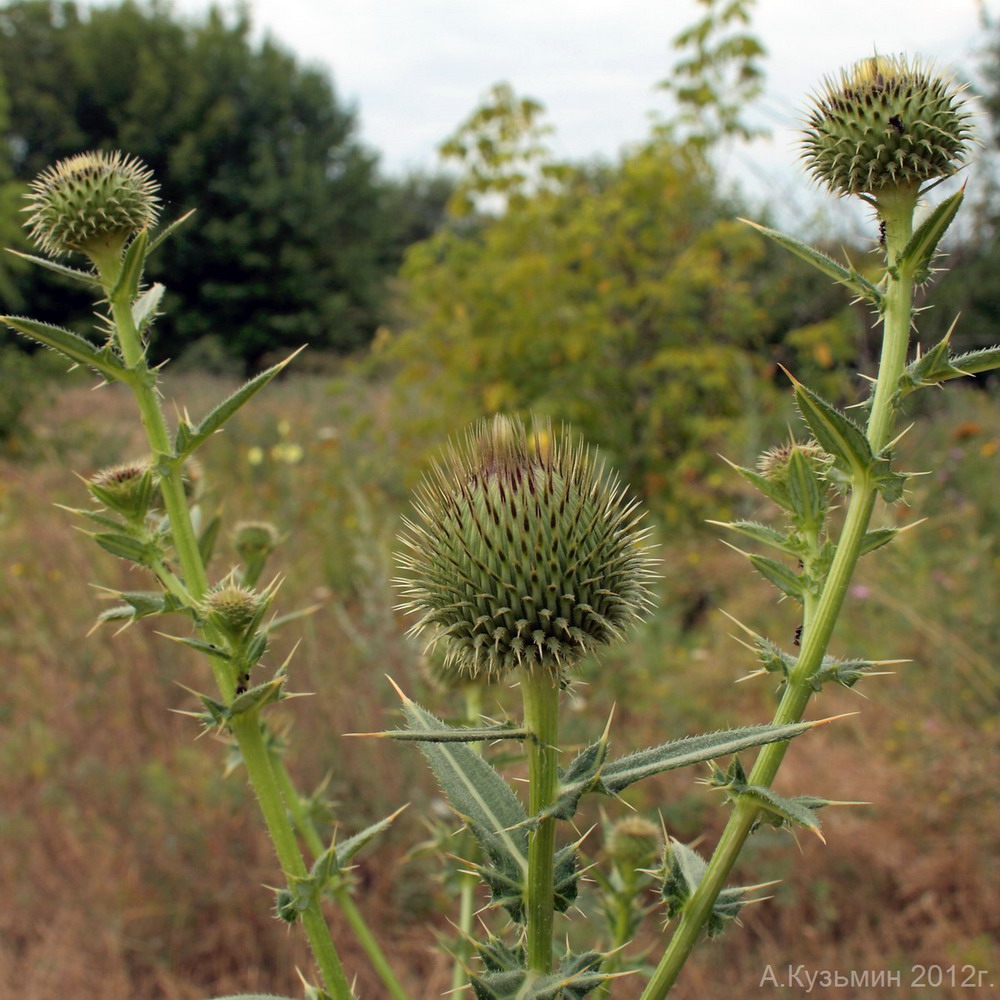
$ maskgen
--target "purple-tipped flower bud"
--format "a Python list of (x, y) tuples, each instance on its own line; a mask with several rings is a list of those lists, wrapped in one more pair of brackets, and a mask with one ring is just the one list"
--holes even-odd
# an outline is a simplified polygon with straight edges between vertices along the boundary
[(150, 464), (146, 461), (135, 461), (104, 468), (95, 473), (88, 482), (88, 486), (95, 499), (106, 507), (130, 519), (141, 519), (149, 511), (154, 499), (155, 489)]
[(972, 134), (970, 116), (959, 96), (963, 89), (918, 60), (909, 63), (905, 57), (873, 56), (860, 61), (834, 78), (827, 78), (809, 110), (802, 142), (802, 157), (815, 181), (837, 194), (866, 194), (876, 197), (882, 192), (894, 189), (918, 189), (925, 183), (953, 174), (967, 160)]
[(498, 676), (518, 666), (568, 667), (593, 649), (619, 639), (650, 607), (650, 564), (636, 502), (630, 501), (616, 479), (608, 477), (589, 451), (552, 432), (547, 424), (529, 434), (518, 421), (499, 416), (479, 424), (417, 490), (414, 521), (407, 521), (402, 541), (408, 551), (399, 559), (405, 572), (404, 608), (421, 616), (411, 632), (445, 643), (444, 669), (460, 677)]

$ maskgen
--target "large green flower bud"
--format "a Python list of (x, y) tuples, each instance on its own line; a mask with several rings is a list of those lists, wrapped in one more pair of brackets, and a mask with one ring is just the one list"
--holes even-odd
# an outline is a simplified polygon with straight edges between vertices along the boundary
[(417, 491), (414, 521), (406, 521), (403, 556), (405, 609), (422, 615), (411, 631), (445, 643), (445, 669), (461, 677), (497, 676), (519, 666), (569, 667), (589, 651), (618, 639), (650, 607), (650, 564), (636, 502), (627, 499), (624, 489), (595, 462), (590, 452), (542, 426), (529, 434), (518, 421), (498, 417), (475, 426), (463, 445), (454, 448)]
[(924, 183), (953, 174), (967, 159), (972, 133), (969, 114), (959, 96), (962, 89), (917, 60), (910, 64), (904, 56), (893, 57), (873, 56), (840, 73), (839, 78), (827, 78), (806, 119), (802, 152), (807, 168), (817, 182), (837, 194), (866, 194), (876, 197), (887, 189), (909, 188), (916, 192)]
[(138, 159), (125, 157), (121, 152), (86, 152), (61, 161), (46, 170), (31, 184), (26, 211), (31, 213), (26, 224), (35, 243), (43, 252), (56, 256), (76, 251), (95, 259), (119, 254), (132, 236), (155, 223), (159, 208), (158, 189), (151, 172)]

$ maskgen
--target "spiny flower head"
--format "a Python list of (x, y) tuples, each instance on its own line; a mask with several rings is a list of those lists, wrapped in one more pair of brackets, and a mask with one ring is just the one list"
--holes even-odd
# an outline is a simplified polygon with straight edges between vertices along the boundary
[(204, 600), (204, 607), (210, 622), (220, 628), (233, 639), (238, 641), (244, 638), (253, 626), (259, 621), (267, 606), (270, 595), (227, 580), (220, 583), (207, 594)]
[(94, 474), (88, 482), (88, 486), (93, 496), (108, 508), (133, 519), (141, 519), (148, 511), (154, 499), (155, 488), (151, 465), (148, 460), (139, 460), (106, 467)]
[(480, 423), (423, 482), (414, 501), (415, 515), (400, 538), (407, 551), (400, 557), (406, 609), (421, 616), (411, 631), (445, 644), (444, 670), (460, 677), (499, 676), (517, 667), (563, 669), (597, 647), (617, 641), (650, 607), (650, 562), (637, 503), (628, 499), (624, 489), (595, 462), (591, 453), (544, 424), (529, 433), (519, 421), (500, 416)]
[(26, 223), (35, 244), (45, 253), (56, 257), (76, 250), (89, 256), (121, 252), (127, 242), (133, 235), (155, 223), (159, 210), (158, 187), (150, 170), (139, 160), (116, 152), (85, 152), (58, 162), (44, 171), (31, 183), (26, 212), (31, 213)]
[(647, 864), (651, 864), (658, 856), (663, 845), (663, 839), (660, 828), (655, 824), (639, 816), (631, 816), (618, 821), (609, 831), (606, 846), (608, 854), (614, 861), (619, 862), (625, 867), (633, 870)]
[(866, 194), (877, 198), (880, 192), (901, 187), (917, 191), (924, 183), (953, 174), (966, 161), (972, 136), (971, 116), (960, 98), (962, 89), (920, 60), (908, 61), (905, 56), (874, 56), (860, 61), (834, 78), (826, 78), (807, 115), (801, 155), (814, 179), (835, 194)]

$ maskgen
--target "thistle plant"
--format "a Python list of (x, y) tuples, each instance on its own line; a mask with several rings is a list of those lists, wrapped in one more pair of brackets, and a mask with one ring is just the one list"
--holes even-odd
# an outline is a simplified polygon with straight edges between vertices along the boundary
[[(808, 115), (802, 153), (812, 177), (838, 195), (860, 197), (875, 211), (884, 270), (876, 281), (780, 232), (757, 228), (868, 303), (884, 328), (881, 359), (868, 396), (850, 416), (789, 375), (805, 431), (749, 468), (733, 467), (782, 517), (777, 526), (739, 519), (724, 526), (755, 546), (747, 561), (771, 585), (802, 608), (795, 648), (789, 651), (745, 625), (757, 675), (778, 680), (781, 698), (772, 721), (612, 753), (614, 719), (571, 758), (561, 748), (560, 712), (582, 660), (622, 641), (654, 608), (656, 560), (638, 501), (568, 429), (503, 415), (484, 420), (455, 442), (419, 488), (401, 537), (401, 609), (416, 617), (410, 630), (439, 662), (439, 675), (466, 691), (465, 724), (449, 724), (401, 691), (403, 726), (376, 735), (417, 744), (467, 834), (461, 841), (464, 876), (453, 987), (477, 1000), (578, 1000), (591, 994), (612, 997), (619, 975), (646, 974), (642, 1000), (664, 1000), (697, 942), (727, 929), (764, 886), (729, 884), (732, 870), (749, 835), (764, 826), (820, 831), (818, 812), (833, 802), (809, 791), (786, 798), (771, 789), (791, 741), (825, 721), (803, 721), (810, 701), (829, 683), (851, 688), (880, 672), (886, 661), (832, 655), (829, 648), (858, 560), (891, 542), (904, 529), (872, 525), (876, 503), (898, 504), (910, 476), (896, 467), (896, 426), (907, 396), (925, 387), (1000, 366), (1000, 348), (955, 356), (946, 338), (926, 350), (911, 351), (915, 290), (931, 278), (939, 244), (962, 204), (962, 190), (942, 200), (915, 226), (916, 204), (968, 160), (971, 126), (958, 89), (928, 65), (874, 56), (826, 82)], [(176, 640), (201, 655), (216, 684), (213, 693), (196, 693), (198, 724), (227, 735), (248, 775), (278, 860), (275, 916), (302, 928), (316, 961), (305, 991), (311, 999), (354, 997), (322, 908), (324, 898), (337, 903), (393, 1000), (410, 997), (351, 900), (349, 860), (392, 822), (392, 816), (353, 835), (324, 840), (266, 722), (270, 706), (289, 698), (293, 663), (269, 660), (270, 633), (298, 614), (273, 615), (279, 581), (265, 579), (267, 559), (282, 539), (277, 529), (264, 522), (240, 521), (230, 533), (239, 562), (214, 577), (208, 571), (222, 525), (201, 509), (199, 449), (284, 368), (287, 360), (253, 378), (196, 422), (185, 414), (170, 427), (160, 404), (160, 370), (148, 363), (147, 340), (165, 289), (143, 281), (146, 262), (187, 216), (158, 230), (157, 186), (144, 165), (120, 154), (86, 153), (50, 168), (31, 186), (28, 226), (41, 254), (28, 259), (94, 291), (102, 318), (90, 338), (22, 316), (2, 318), (16, 331), (133, 392), (149, 454), (98, 472), (86, 482), (91, 504), (78, 510), (97, 545), (146, 572), (151, 589), (118, 592), (104, 623), (171, 615)], [(585, 798), (599, 796), (609, 811), (626, 790), (644, 778), (698, 764), (732, 811), (710, 858), (665, 833), (656, 817), (603, 818), (604, 849), (595, 852), (574, 824)], [(604, 919), (587, 923), (591, 947), (562, 946), (562, 922), (577, 918), (583, 876), (592, 881)], [(499, 681), (519, 689), (520, 715), (499, 723), (479, 718), (483, 685)], [(656, 910), (669, 933), (660, 955), (631, 953), (636, 928)], [(486, 902), (479, 933), (473, 919), (473, 878), (482, 881)], [(493, 747), (514, 748), (500, 762)], [(62, 261), (83, 255), (84, 268)], [(523, 771), (528, 794), (515, 790)]]

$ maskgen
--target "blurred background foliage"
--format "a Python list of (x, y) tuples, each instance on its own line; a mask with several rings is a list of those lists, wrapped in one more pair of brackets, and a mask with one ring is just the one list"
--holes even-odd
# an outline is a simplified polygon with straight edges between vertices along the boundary
[[(290, 535), (273, 568), (286, 574), (280, 610), (319, 603), (294, 664), (297, 687), (318, 695), (295, 703), (292, 764), (307, 787), (332, 774), (331, 793), (374, 821), (409, 799), (415, 802), (378, 855), (360, 857), (357, 897), (419, 997), (446, 989), (451, 970), (428, 952), (427, 922), (445, 931), (450, 896), (437, 859), (408, 849), (428, 834), (416, 818), (441, 810), (418, 753), (334, 736), (393, 724), (386, 672), (442, 714), (461, 710), (427, 685), (421, 657), (392, 609), (393, 535), (417, 476), (448, 435), (497, 408), (569, 420), (648, 502), (663, 555), (663, 609), (630, 645), (587, 666), (573, 697), (567, 738), (584, 742), (615, 708), (615, 751), (771, 715), (768, 684), (732, 685), (752, 667), (715, 609), (721, 608), (788, 646), (796, 615), (704, 530), (704, 518), (770, 517), (717, 456), (749, 465), (795, 423), (779, 363), (845, 406), (856, 401), (879, 348), (872, 316), (808, 268), (779, 253), (734, 217), (764, 217), (717, 173), (715, 150), (750, 131), (743, 114), (767, 62), (749, 22), (750, 2), (700, 0), (701, 19), (681, 36), (668, 86), (678, 108), (610, 162), (562, 163), (552, 157), (543, 107), (498, 84), (444, 142), (442, 172), (387, 178), (327, 76), (269, 41), (253, 42), (246, 10), (182, 19), (164, 2), (93, 7), (49, 0), (17, 0), (0, 5), (0, 240), (26, 251), (16, 210), (28, 181), (54, 159), (91, 147), (122, 148), (147, 160), (164, 186), (165, 218), (199, 209), (157, 265), (171, 295), (155, 331), (154, 356), (174, 359), (166, 395), (199, 416), (242, 375), (306, 341), (312, 349), (209, 447), (210, 496), (228, 518), (269, 518)], [(5, 337), (0, 346), (0, 644), (7, 662), (0, 715), (0, 996), (176, 1000), (247, 990), (296, 992), (292, 964), (309, 960), (267, 912), (274, 862), (238, 782), (221, 778), (222, 753), (163, 707), (192, 707), (174, 681), (199, 687), (198, 664), (141, 622), (117, 637), (108, 629), (82, 640), (103, 604), (81, 581), (136, 588), (136, 574), (83, 540), (47, 501), (80, 504), (79, 474), (135, 456), (132, 414), (125, 396)], [(933, 473), (915, 480), (906, 506), (878, 512), (883, 524), (933, 518), (863, 564), (836, 652), (915, 660), (869, 691), (880, 707), (818, 734), (815, 752), (789, 758), (787, 789), (876, 803), (823, 818), (830, 848), (805, 843), (797, 856), (777, 834), (755, 837), (744, 881), (792, 876), (719, 949), (703, 949), (676, 992), (680, 1000), (746, 993), (766, 964), (907, 970), (912, 960), (1000, 968), (997, 865), (997, 771), (983, 762), (997, 747), (1000, 574), (1000, 405), (995, 382), (972, 380), (914, 398), (901, 466)], [(968, 198), (967, 222), (921, 318), (921, 343), (932, 343), (961, 311), (955, 340), (961, 350), (1000, 342), (1000, 200), (994, 180)], [(684, 840), (717, 834), (726, 813), (687, 773), (654, 783), (632, 802)], [(8, 255), (0, 259), (2, 306), (86, 329), (92, 303)], [(1000, 28), (984, 27), (981, 60), (989, 156), (1000, 142)], [(869, 245), (827, 248), (866, 270), (878, 265)], [(823, 714), (859, 708), (852, 692), (824, 694)], [(364, 996), (380, 988), (346, 946)], [(510, 692), (495, 691), (486, 710), (501, 717)]]

